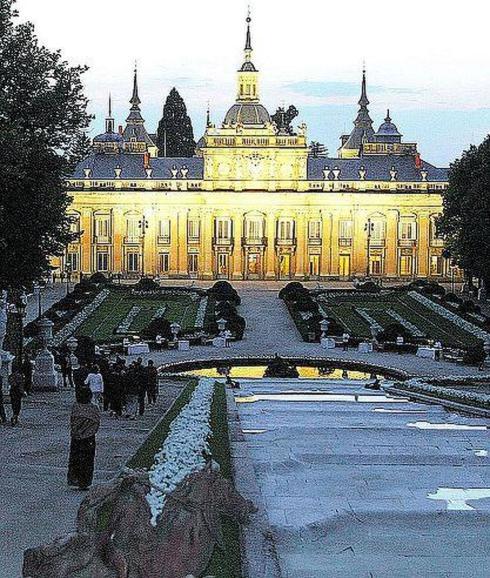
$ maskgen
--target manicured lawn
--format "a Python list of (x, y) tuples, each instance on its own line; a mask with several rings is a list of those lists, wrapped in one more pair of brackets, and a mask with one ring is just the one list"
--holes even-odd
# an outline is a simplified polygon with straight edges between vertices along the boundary
[(125, 319), (133, 307), (139, 307), (140, 311), (134, 318), (128, 330), (128, 334), (137, 334), (147, 327), (151, 320), (160, 313), (162, 308), (166, 308), (162, 316), (169, 321), (179, 323), (185, 333), (194, 330), (200, 299), (193, 300), (191, 294), (173, 295), (167, 295), (163, 293), (156, 298), (136, 296), (131, 294), (130, 290), (113, 290), (103, 303), (94, 312), (77, 330), (76, 335), (90, 336), (97, 342), (121, 341), (124, 336), (123, 334), (115, 334), (115, 330)]
[(333, 317), (343, 325), (353, 337), (366, 338), (371, 338), (370, 324), (355, 309), (363, 309), (383, 328), (397, 321), (389, 314), (391, 310), (419, 329), (425, 337), (441, 341), (445, 346), (454, 347), (466, 347), (477, 344), (478, 340), (475, 336), (454, 324), (449, 320), (415, 300), (405, 292), (396, 292), (378, 295), (358, 294), (353, 292), (351, 296), (345, 294), (336, 295), (334, 291), (317, 296), (317, 300), (326, 315)]

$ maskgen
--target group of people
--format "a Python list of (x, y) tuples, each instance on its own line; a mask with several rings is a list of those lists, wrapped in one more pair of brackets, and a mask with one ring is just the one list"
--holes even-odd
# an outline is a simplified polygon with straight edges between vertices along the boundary
[(98, 406), (101, 411), (109, 411), (113, 417), (118, 418), (124, 416), (134, 420), (138, 414), (143, 416), (146, 404), (151, 405), (156, 404), (158, 389), (158, 371), (151, 359), (144, 365), (141, 357), (127, 365), (125, 358), (117, 357), (114, 363), (110, 363), (103, 357), (98, 364), (82, 365), (73, 372), (74, 385), (77, 390), (87, 386), (92, 394), (93, 403)]

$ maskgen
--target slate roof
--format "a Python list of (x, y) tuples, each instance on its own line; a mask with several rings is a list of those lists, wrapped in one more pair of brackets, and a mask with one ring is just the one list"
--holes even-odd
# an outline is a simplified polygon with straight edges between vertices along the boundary
[(230, 108), (226, 114), (224, 122), (227, 124), (240, 123), (245, 125), (250, 124), (256, 125), (271, 122), (270, 116), (266, 108), (261, 103), (247, 102), (237, 102)]
[(374, 156), (347, 159), (318, 157), (309, 157), (307, 165), (308, 180), (324, 180), (323, 170), (326, 166), (330, 168), (329, 180), (334, 180), (333, 168), (340, 169), (338, 180), (343, 181), (361, 181), (359, 171), (363, 167), (366, 172), (364, 180), (371, 181), (390, 181), (392, 166), (396, 171), (396, 181), (422, 182), (422, 171), (427, 171), (427, 182), (447, 182), (449, 168), (438, 168), (425, 161), (421, 161), (421, 168), (416, 168), (414, 156), (408, 155), (404, 156), (386, 155)]
[[(90, 179), (115, 179), (115, 168), (121, 167), (120, 179), (146, 179), (147, 175), (144, 166), (144, 154), (130, 154), (124, 153), (114, 154), (92, 153), (78, 164), (73, 174), (72, 179), (85, 179), (84, 168), (91, 168)], [(187, 179), (198, 180), (203, 178), (203, 159), (198, 157), (185, 158), (177, 157), (151, 157), (150, 166), (153, 170), (151, 179), (172, 179), (172, 168), (176, 167), (179, 172), (178, 178), (182, 178), (179, 171), (183, 166), (188, 168)]]

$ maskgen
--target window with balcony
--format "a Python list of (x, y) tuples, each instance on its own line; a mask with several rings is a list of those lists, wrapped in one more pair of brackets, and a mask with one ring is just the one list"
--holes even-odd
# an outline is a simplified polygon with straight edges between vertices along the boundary
[(263, 236), (263, 219), (248, 219), (246, 222), (245, 232), (246, 230), (246, 238), (250, 240), (256, 241), (260, 241)]
[(188, 222), (187, 233), (188, 231), (188, 240), (191, 241), (197, 241), (199, 240), (200, 232), (200, 223), (198, 219), (189, 219)]
[(171, 228), (171, 223), (169, 219), (163, 219), (159, 221), (159, 228), (158, 241), (161, 243), (168, 243), (170, 242)]
[(138, 216), (129, 216), (126, 221), (126, 236), (127, 242), (132, 243), (139, 243), (140, 239), (141, 231), (139, 224), (140, 220)]
[(386, 224), (384, 220), (373, 220), (372, 223), (371, 240), (375, 242), (378, 241), (384, 241), (386, 234)]
[(73, 272), (79, 271), (79, 253), (77, 252), (67, 252), (65, 261), (67, 269)]
[(95, 241), (99, 243), (106, 243), (110, 241), (110, 215), (96, 215), (94, 218), (94, 231)]
[(277, 237), (279, 241), (290, 241), (294, 239), (294, 221), (291, 219), (279, 219), (277, 226)]
[(339, 223), (339, 245), (344, 246), (350, 246), (352, 243), (352, 238), (353, 224), (352, 220), (340, 220)]
[(311, 243), (312, 242), (319, 242), (321, 239), (321, 221), (319, 220), (313, 220), (308, 222), (308, 237)]
[(221, 218), (216, 218), (215, 223), (215, 237), (218, 242), (226, 242), (230, 241), (232, 233), (232, 226), (231, 219), (226, 217), (219, 217)]
[(404, 242), (408, 242), (415, 241), (417, 237), (417, 229), (415, 220), (402, 220), (399, 224), (399, 237), (400, 241)]

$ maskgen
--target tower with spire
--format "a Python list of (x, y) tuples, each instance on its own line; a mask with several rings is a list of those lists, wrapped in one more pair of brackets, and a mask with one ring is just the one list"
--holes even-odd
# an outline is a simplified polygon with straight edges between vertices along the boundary
[(132, 95), (129, 101), (131, 105), (129, 114), (126, 120), (126, 126), (123, 132), (124, 148), (126, 152), (139, 153), (149, 152), (151, 156), (157, 156), (157, 147), (147, 132), (144, 124), (145, 122), (142, 116), (140, 107), (141, 101), (139, 96), (137, 67), (135, 63), (133, 82), (133, 88)]

